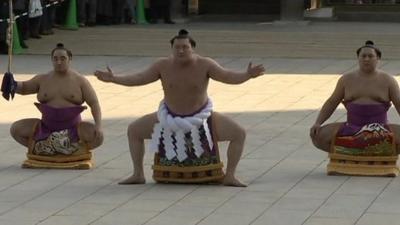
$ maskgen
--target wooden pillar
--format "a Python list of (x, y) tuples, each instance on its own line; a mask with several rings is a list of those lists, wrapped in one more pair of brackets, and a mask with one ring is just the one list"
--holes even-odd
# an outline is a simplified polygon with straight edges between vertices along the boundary
[(321, 0), (311, 0), (311, 9), (314, 9), (321, 8), (322, 4)]
[(303, 20), (304, 6), (304, 0), (281, 0), (281, 20), (284, 21), (296, 21)]
[(171, 14), (172, 18), (181, 18), (185, 16), (186, 9), (183, 8), (183, 4), (182, 4), (181, 0), (171, 0)]
[(199, 12), (199, 0), (188, 0), (188, 13), (191, 14), (198, 14)]

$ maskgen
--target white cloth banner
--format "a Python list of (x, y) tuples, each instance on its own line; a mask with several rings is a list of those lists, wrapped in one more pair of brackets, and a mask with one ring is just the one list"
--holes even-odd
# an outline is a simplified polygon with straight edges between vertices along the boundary
[(43, 12), (42, 10), (42, 6), (40, 0), (30, 0), (29, 3), (29, 13), (28, 11), (29, 18), (33, 18), (37, 17), (42, 16)]

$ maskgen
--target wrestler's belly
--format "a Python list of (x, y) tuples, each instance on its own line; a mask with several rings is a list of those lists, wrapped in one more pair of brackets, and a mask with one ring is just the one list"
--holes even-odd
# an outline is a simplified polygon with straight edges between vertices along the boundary
[(174, 99), (169, 98), (165, 98), (165, 102), (168, 107), (169, 110), (175, 114), (182, 115), (189, 115), (194, 113), (204, 107), (207, 103), (207, 96), (205, 99), (201, 98), (195, 99), (186, 99), (180, 100), (173, 98)]

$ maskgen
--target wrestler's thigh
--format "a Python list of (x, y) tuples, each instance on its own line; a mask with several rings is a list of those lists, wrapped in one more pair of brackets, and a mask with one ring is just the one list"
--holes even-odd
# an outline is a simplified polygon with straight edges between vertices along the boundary
[(38, 122), (39, 124), (40, 120), (36, 118), (27, 118), (29, 119), (25, 119), (19, 120), (13, 123), (10, 128), (10, 132), (14, 137), (14, 135), (22, 137), (30, 137), (33, 135), (34, 131), (34, 127)]
[(151, 113), (139, 118), (130, 124), (128, 128), (128, 134), (131, 134), (138, 138), (143, 139), (147, 139), (151, 138), (151, 133), (152, 135), (154, 125), (155, 125), (158, 121), (157, 113)]
[(227, 141), (237, 139), (239, 138), (244, 139), (245, 135), (245, 130), (237, 123), (232, 119), (222, 114), (217, 112), (213, 112), (212, 116), (213, 126), (213, 131), (216, 132), (215, 135), (217, 137), (217, 141)]
[(400, 125), (396, 124), (388, 124), (388, 125), (391, 130), (392, 131), (393, 131), (395, 136), (396, 144), (400, 144)]
[(327, 142), (331, 142), (333, 138), (336, 134), (338, 130), (343, 123), (329, 123), (331, 124), (327, 124), (321, 127), (317, 136), (316, 137), (316, 141), (321, 141), (327, 143)]

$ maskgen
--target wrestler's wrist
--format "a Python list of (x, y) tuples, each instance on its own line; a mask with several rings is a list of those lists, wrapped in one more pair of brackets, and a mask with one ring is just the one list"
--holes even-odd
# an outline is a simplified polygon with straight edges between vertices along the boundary
[(15, 93), (18, 87), (18, 82), (14, 80), (12, 82), (13, 87), (12, 85), (12, 88), (11, 88), (14, 93)]

